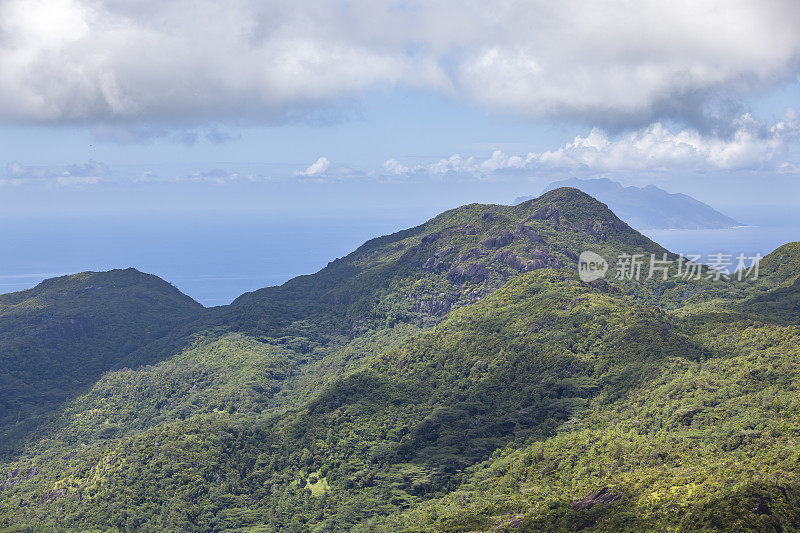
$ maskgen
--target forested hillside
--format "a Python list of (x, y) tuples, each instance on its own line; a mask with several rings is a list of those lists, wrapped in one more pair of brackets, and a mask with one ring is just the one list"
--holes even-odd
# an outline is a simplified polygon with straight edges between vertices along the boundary
[[(791, 265), (800, 264), (800, 246), (788, 244), (766, 258), (758, 281), (616, 280), (579, 281), (575, 267), (579, 252), (590, 249), (610, 259), (632, 253), (663, 255), (666, 251), (625, 224), (600, 203), (577, 190), (564, 187), (517, 206), (470, 205), (446, 212), (418, 227), (372, 240), (315, 274), (241, 296), (229, 306), (205, 310), (159, 279), (129, 270), (49, 280), (33, 290), (0, 297), (0, 356), (13, 364), (0, 381), (0, 405), (14, 407), (0, 415), (5, 454), (0, 465), (0, 530), (239, 531), (497, 531), (792, 530), (800, 527), (800, 492), (797, 478), (800, 368), (797, 363), (799, 280)], [(78, 329), (54, 336), (50, 325), (64, 322)]]
[(88, 388), (106, 371), (120, 364), (135, 350), (167, 334), (179, 325), (196, 318), (202, 310), (201, 306), (159, 278), (129, 269), (99, 273), (86, 273), (47, 280), (33, 289), (0, 296), (0, 430), (0, 457), (11, 449), (33, 429), (46, 420), (52, 411), (60, 409), (66, 401)]

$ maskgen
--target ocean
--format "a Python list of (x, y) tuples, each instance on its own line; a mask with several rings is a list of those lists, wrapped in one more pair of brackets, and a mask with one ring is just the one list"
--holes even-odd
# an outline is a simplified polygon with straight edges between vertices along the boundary
[(789, 242), (800, 241), (800, 212), (795, 208), (770, 208), (743, 208), (726, 210), (725, 213), (747, 225), (728, 229), (704, 230), (642, 230), (643, 233), (669, 250), (676, 253), (689, 253), (702, 254), (704, 258), (709, 254), (720, 252), (736, 255), (743, 253), (750, 256), (758, 253), (764, 256), (780, 246)]
[[(283, 283), (295, 276), (316, 272), (333, 259), (346, 255), (368, 239), (420, 224), (437, 213), (420, 210), (369, 211), (348, 211), (276, 213), (254, 212), (228, 212), (131, 215), (0, 216), (0, 294), (30, 288), (46, 278), (83, 271), (133, 267), (162, 277), (205, 306), (225, 305), (244, 292)], [(800, 216), (792, 209), (741, 209), (727, 213), (748, 226), (721, 230), (644, 230), (645, 234), (671, 251), (707, 254), (717, 252), (765, 255), (781, 244), (800, 240)]]
[(90, 270), (96, 271), (132, 267), (165, 279), (205, 306), (228, 304), (242, 293), (282, 283), (298, 275), (316, 272), (333, 259), (346, 255), (368, 239), (416, 225), (429, 218), (427, 213), (402, 211), (377, 213), (366, 212), (309, 212), (301, 213), (229, 212), (132, 215), (55, 216), (47, 217), (1, 217), (0, 225), (0, 293), (16, 291), (32, 287), (46, 278)]

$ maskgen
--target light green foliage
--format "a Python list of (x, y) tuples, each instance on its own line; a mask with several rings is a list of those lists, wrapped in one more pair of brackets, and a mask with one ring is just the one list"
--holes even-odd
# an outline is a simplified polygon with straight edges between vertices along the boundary
[[(107, 298), (85, 289), (94, 273), (43, 284), (55, 291), (0, 296), (0, 320), (12, 315), (16, 329), (0, 330), (0, 347), (18, 346), (16, 353), (50, 357), (66, 346), (74, 360), (103, 360), (49, 407), (46, 416), (15, 437), (18, 450), (0, 465), (0, 529), (30, 526), (33, 530), (206, 531), (755, 531), (800, 529), (799, 443), (800, 427), (800, 289), (791, 265), (800, 263), (800, 248), (789, 244), (765, 260), (760, 282), (625, 281), (581, 283), (573, 272), (576, 254), (589, 248), (611, 258), (620, 253), (663, 253), (663, 249), (626, 226), (601, 204), (573, 189), (560, 189), (515, 207), (472, 204), (440, 215), (422, 226), (373, 240), (314, 275), (241, 296), (232, 306), (203, 310), (160, 285), (145, 285), (153, 303), (137, 308), (139, 289), (122, 285)], [(35, 334), (20, 344), (12, 334), (30, 326), (43, 308), (56, 315), (81, 306), (92, 316), (113, 316), (90, 344), (59, 344)], [(5, 385), (6, 401), (20, 401), (15, 388)], [(594, 493), (595, 500), (583, 510), (574, 506)]]

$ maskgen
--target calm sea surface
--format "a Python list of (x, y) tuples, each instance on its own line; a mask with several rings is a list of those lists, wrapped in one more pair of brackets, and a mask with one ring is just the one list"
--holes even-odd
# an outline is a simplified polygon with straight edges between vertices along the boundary
[[(81, 271), (132, 267), (160, 276), (206, 306), (227, 304), (242, 293), (267, 286), (280, 284), (295, 276), (315, 272), (337, 257), (344, 256), (368, 239), (419, 224), (436, 213), (398, 211), (392, 212), (270, 214), (262, 213), (225, 213), (123, 216), (0, 217), (0, 294), (29, 288), (46, 278)], [(800, 240), (800, 215), (792, 210), (753, 209), (727, 212), (749, 226), (725, 230), (657, 230), (643, 232), (671, 251), (706, 254), (715, 252), (765, 254), (783, 243)]]
[(428, 218), (428, 213), (305, 213), (298, 215), (280, 215), (250, 212), (132, 216), (74, 216), (46, 218), (20, 217), (0, 217), (0, 294), (33, 287), (45, 278), (82, 271), (134, 267), (144, 272), (158, 275), (206, 306), (227, 304), (242, 293), (282, 283), (295, 276), (316, 272), (333, 259), (346, 255), (368, 239), (417, 225)]

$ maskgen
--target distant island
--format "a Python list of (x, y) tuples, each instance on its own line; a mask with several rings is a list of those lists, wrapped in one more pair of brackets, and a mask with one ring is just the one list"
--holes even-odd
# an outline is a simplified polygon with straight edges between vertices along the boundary
[[(543, 192), (563, 187), (575, 187), (607, 204), (610, 209), (633, 227), (641, 230), (646, 229), (723, 229), (744, 225), (721, 213), (710, 206), (685, 194), (668, 192), (653, 185), (642, 187), (626, 186), (606, 178), (581, 180), (576, 177), (552, 183), (545, 188)], [(535, 197), (517, 197), (512, 205), (517, 205)]]

